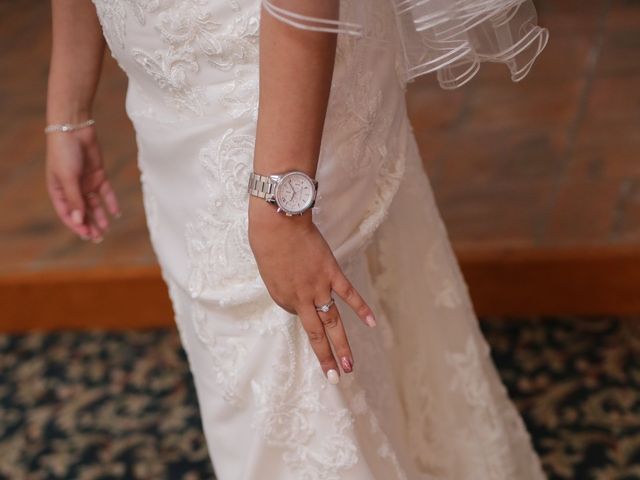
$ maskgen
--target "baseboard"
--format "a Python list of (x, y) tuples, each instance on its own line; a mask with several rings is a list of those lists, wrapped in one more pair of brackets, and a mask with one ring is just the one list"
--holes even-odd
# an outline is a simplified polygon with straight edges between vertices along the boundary
[(84, 329), (98, 328), (105, 329), (143, 328), (173, 325), (173, 316), (166, 286), (163, 282), (158, 267), (103, 268), (92, 269), (78, 269), (65, 271), (23, 272), (0, 277), (0, 303), (2, 310), (0, 317), (0, 330), (7, 332), (16, 332), (30, 330)]
[(573, 315), (634, 315), (640, 313), (640, 246), (617, 246), (613, 247), (559, 247), (504, 249), (479, 249), (471, 247), (457, 248), (457, 254), (477, 312), (481, 315), (543, 315), (550, 314)]
[[(589, 315), (605, 314), (630, 315), (640, 314), (640, 247), (521, 248), (511, 249), (462, 247), (458, 245), (456, 252), (478, 315), (544, 315), (548, 314)], [(7, 274), (0, 277), (0, 331), (17, 332), (33, 330), (84, 329), (91, 328), (110, 329), (164, 327), (173, 325), (173, 315), (166, 287), (157, 267), (128, 267), (124, 268), (103, 268)]]

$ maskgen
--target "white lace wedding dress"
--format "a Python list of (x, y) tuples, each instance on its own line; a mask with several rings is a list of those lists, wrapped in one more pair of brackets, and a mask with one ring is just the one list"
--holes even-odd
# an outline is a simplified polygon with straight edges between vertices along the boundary
[[(260, 0), (93, 0), (110, 49), (129, 78), (126, 108), (136, 130), (145, 211), (153, 245), (172, 299), (176, 321), (195, 381), (209, 451), (219, 480), (391, 480), (402, 479), (483, 480), (528, 480), (545, 478), (527, 432), (494, 368), (425, 174), (405, 107), (406, 79), (389, 0), (366, 0), (375, 24), (378, 41), (346, 35), (339, 37), (334, 77), (318, 169), (319, 194), (313, 216), (346, 273), (377, 313), (378, 328), (366, 328), (338, 298), (354, 354), (355, 373), (342, 375), (339, 385), (327, 383), (298, 319), (273, 303), (260, 277), (247, 241), (247, 180), (251, 169), (258, 104), (258, 63), (259, 29)], [(348, 17), (349, 2), (341, 14)]]

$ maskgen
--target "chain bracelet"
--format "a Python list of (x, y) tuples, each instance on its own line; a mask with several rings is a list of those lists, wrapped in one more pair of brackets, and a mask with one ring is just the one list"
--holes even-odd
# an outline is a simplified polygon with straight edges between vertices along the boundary
[(55, 124), (47, 125), (44, 129), (44, 133), (59, 132), (69, 132), (81, 129), (95, 124), (95, 119), (90, 119), (76, 124), (71, 123)]

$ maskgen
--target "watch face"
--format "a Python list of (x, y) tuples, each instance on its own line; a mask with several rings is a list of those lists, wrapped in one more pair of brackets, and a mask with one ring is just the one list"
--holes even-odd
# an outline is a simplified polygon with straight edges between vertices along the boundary
[(315, 195), (315, 186), (313, 180), (307, 175), (301, 172), (292, 172), (284, 175), (279, 181), (275, 191), (275, 198), (279, 207), (288, 213), (299, 213), (305, 211), (313, 202)]

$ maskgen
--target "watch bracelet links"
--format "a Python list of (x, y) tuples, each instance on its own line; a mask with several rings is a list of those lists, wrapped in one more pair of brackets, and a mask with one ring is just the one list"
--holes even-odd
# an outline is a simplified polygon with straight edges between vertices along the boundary
[(249, 177), (248, 190), (249, 194), (262, 198), (268, 201), (272, 201), (275, 194), (275, 182), (268, 176), (264, 176), (252, 172)]

